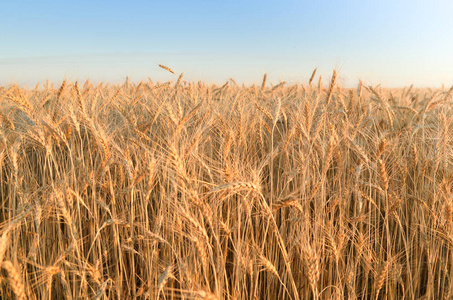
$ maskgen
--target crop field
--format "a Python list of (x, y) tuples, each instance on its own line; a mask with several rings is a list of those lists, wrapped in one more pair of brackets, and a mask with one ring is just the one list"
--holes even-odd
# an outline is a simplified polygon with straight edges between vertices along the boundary
[(185, 81), (182, 75), (167, 83), (142, 82), (118, 84), (65, 82), (57, 85), (46, 83), (33, 89), (13, 85), (0, 87), (0, 299), (419, 299), (451, 299), (453, 295), (453, 124), (452, 89), (389, 89), (361, 84), (353, 90), (336, 85), (336, 71), (324, 87), (315, 70), (309, 82), (295, 85), (261, 82), (251, 86), (239, 85), (233, 79), (220, 86)]

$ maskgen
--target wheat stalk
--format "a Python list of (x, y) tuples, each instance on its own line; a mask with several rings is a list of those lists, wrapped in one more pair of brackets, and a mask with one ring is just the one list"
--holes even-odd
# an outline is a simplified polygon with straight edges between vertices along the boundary
[(169, 265), (160, 275), (157, 287), (158, 294), (159, 296), (163, 288), (166, 284), (169, 278), (170, 278), (174, 275), (172, 275), (173, 269), (174, 268), (173, 265)]
[(2, 264), (2, 268), (4, 268), (8, 273), (8, 275), (9, 283), (17, 298), (17, 299), (21, 299), (21, 300), (26, 298), (25, 288), (20, 274), (14, 266), (11, 261), (4, 261)]
[(63, 95), (64, 90), (67, 84), (67, 82), (68, 81), (64, 80), (61, 85), (57, 93), (57, 100), (60, 101)]
[(327, 105), (330, 103), (331, 97), (332, 97), (336, 82), (337, 77), (337, 73), (336, 70), (334, 70), (332, 75), (330, 84), (327, 96), (327, 101), (326, 99)]
[(319, 298), (318, 291), (318, 283), (321, 273), (320, 267), (319, 264), (318, 256), (315, 250), (315, 249), (310, 246), (308, 246), (308, 248), (305, 252), (305, 258), (307, 263), (308, 275), (309, 282), (312, 289), (314, 299), (318, 299)]
[(284, 81), (280, 83), (275, 86), (271, 89), (271, 92), (273, 92), (282, 87), (286, 84), (286, 81)]
[(379, 293), (383, 286), (386, 280), (388, 274), (389, 262), (384, 262), (381, 266), (377, 273), (377, 275), (375, 279), (375, 283), (376, 299), (378, 299), (378, 297)]
[(175, 75), (177, 74), (169, 67), (161, 64), (159, 64), (159, 67), (165, 70), (166, 70), (171, 73)]
[(272, 117), (273, 123), (274, 128), (279, 119), (281, 112), (281, 110), (282, 102), (280, 97), (277, 97), (276, 104), (274, 111), (273, 118)]
[(309, 80), (309, 86), (313, 85), (312, 84), (312, 82), (316, 74), (317, 70), (317, 68), (315, 68), (314, 71), (313, 71), (311, 76)]
[(175, 84), (175, 87), (178, 87), (180, 84), (183, 77), (184, 73), (181, 73), (178, 78)]
[(381, 183), (381, 188), (386, 192), (387, 192), (389, 185), (389, 179), (388, 174), (385, 163), (382, 159), (381, 159), (378, 160), (379, 171)]
[(9, 238), (9, 230), (6, 230), (2, 235), (0, 239), (0, 267), (2, 263), (3, 262), (4, 256), (10, 241)]
[(273, 117), (271, 113), (264, 107), (256, 103), (255, 104), (256, 108), (265, 115), (268, 120), (273, 120)]
[(261, 91), (264, 91), (265, 89), (266, 82), (267, 78), (267, 74), (265, 73), (263, 77), (263, 80), (261, 86)]

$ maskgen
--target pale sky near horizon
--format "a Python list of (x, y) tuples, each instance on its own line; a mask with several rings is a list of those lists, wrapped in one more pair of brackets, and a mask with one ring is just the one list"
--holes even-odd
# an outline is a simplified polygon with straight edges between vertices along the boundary
[(158, 64), (168, 65), (178, 73), (184, 72), (185, 80), (223, 83), (231, 77), (238, 82), (259, 83), (266, 72), (271, 82), (287, 81), (292, 83), (308, 81), (314, 67), (327, 81), (335, 68), (340, 72), (340, 83), (346, 86), (356, 86), (360, 78), (368, 84), (396, 87), (409, 85), (437, 87), (443, 84), (450, 87), (453, 83), (453, 1), (441, 0), (423, 1), (417, 0), (347, 1), (257, 0), (191, 1), (85, 1), (7, 1), (0, 1), (0, 85), (15, 83), (31, 85), (48, 79), (57, 83), (64, 79), (83, 81), (88, 78), (94, 81), (121, 82), (128, 76), (134, 81), (148, 80), (161, 81), (174, 79), (173, 75), (159, 68)]

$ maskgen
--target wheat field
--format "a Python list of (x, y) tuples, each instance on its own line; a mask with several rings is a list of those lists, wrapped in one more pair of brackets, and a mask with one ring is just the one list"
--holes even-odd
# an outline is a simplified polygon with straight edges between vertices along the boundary
[(64, 82), (56, 87), (49, 83), (30, 89), (13, 85), (0, 87), (0, 265), (0, 299), (451, 299), (453, 295), (453, 128), (452, 89), (388, 89), (360, 84), (357, 89), (342, 88), (336, 83), (337, 73), (333, 73), (329, 85), (323, 86), (314, 73), (308, 83), (295, 85), (262, 83), (240, 87), (233, 79), (221, 86), (183, 81), (183, 76), (175, 77), (175, 81), (158, 84), (151, 81), (118, 85)]

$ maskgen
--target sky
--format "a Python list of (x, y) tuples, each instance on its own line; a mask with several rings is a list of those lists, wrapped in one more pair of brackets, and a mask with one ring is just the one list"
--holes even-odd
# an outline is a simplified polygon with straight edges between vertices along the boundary
[(445, 0), (419, 1), (392, 0), (368, 1), (349, 0), (339, 1), (254, 0), (128, 1), (37, 1), (1, 0), (0, 5), (0, 86), (14, 83), (31, 85), (48, 80), (58, 83), (64, 80), (123, 82), (128, 75), (132, 81), (152, 80), (157, 82), (176, 80), (175, 76), (158, 67), (159, 63), (170, 67), (178, 74), (184, 72), (184, 80), (222, 84), (231, 78), (240, 83), (259, 83), (266, 72), (270, 82), (307, 83), (314, 68), (327, 82), (335, 68), (339, 73), (339, 82), (344, 86), (355, 87), (361, 78), (366, 84), (399, 87), (413, 85), (421, 87), (453, 86), (453, 1)]

